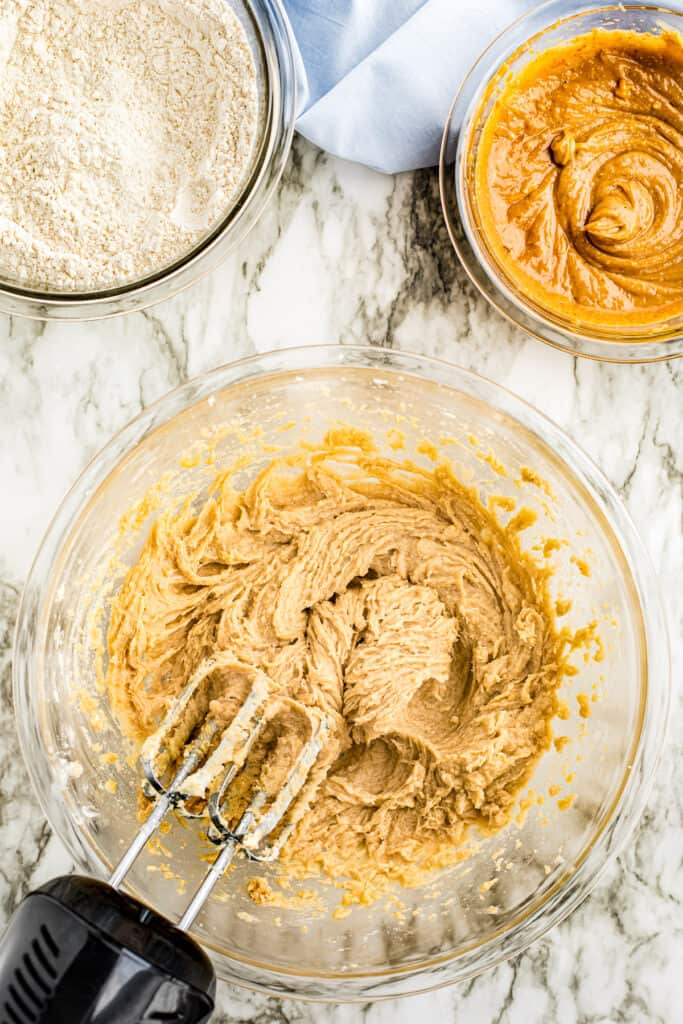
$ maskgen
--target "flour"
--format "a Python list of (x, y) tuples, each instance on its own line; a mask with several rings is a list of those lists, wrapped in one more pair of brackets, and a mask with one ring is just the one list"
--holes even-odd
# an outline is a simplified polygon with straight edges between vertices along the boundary
[(225, 216), (237, 200), (252, 167), (258, 140), (259, 106), (256, 71), (244, 29), (225, 0), (0, 0), (0, 276), (31, 288), (75, 292), (106, 288), (146, 277), (189, 253)]

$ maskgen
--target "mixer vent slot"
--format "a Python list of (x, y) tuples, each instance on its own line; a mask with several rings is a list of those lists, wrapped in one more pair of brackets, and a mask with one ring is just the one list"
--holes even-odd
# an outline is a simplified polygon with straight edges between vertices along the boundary
[(59, 948), (44, 923), (40, 929), (40, 934), (32, 940), (30, 950), (23, 954), (21, 965), (14, 968), (13, 977), (6, 990), (3, 1009), (4, 1013), (2, 1024), (33, 1024), (40, 1019), (52, 994), (58, 974), (55, 963), (59, 956)]

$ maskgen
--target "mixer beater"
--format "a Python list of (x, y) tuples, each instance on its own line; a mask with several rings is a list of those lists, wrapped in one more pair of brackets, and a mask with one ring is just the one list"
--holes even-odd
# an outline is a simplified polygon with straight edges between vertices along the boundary
[[(154, 1021), (199, 1024), (208, 1020), (214, 1005), (215, 975), (209, 958), (186, 933), (239, 850), (254, 861), (274, 861), (314, 798), (323, 774), (313, 772), (329, 733), (329, 722), (319, 710), (278, 695), (266, 673), (242, 663), (227, 651), (204, 660), (168, 710), (159, 728), (143, 743), (140, 758), (144, 774), (143, 791), (152, 804), (150, 813), (106, 883), (75, 875), (56, 879), (29, 894), (17, 908), (0, 943), (0, 1024), (118, 1024)], [(219, 850), (176, 926), (120, 889), (129, 870), (171, 809), (189, 818), (209, 818), (208, 837)], [(268, 729), (279, 713), (288, 716), (287, 743), (299, 748), (281, 773), (274, 776), (269, 759), (276, 743)]]

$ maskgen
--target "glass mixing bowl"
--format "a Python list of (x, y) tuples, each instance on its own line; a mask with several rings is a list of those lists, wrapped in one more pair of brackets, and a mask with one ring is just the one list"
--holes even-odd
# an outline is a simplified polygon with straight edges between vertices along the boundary
[[(578, 659), (579, 675), (565, 680), (560, 693), (569, 713), (556, 730), (572, 739), (564, 749), (551, 748), (541, 760), (516, 820), (469, 858), (415, 889), (396, 891), (396, 900), (354, 907), (346, 918), (254, 905), (243, 892), (246, 878), (263, 873), (244, 861), (223, 881), (195, 925), (194, 934), (214, 956), (219, 977), (272, 993), (333, 1000), (373, 999), (420, 991), (471, 976), (515, 954), (568, 914), (585, 896), (622, 845), (640, 815), (664, 737), (670, 686), (666, 629), (652, 567), (621, 501), (596, 467), (566, 434), (521, 400), (478, 375), (428, 358), (377, 349), (334, 346), (287, 350), (255, 357), (215, 370), (170, 393), (131, 422), (93, 460), (63, 502), (38, 553), (24, 593), (16, 633), (14, 681), (17, 721), (26, 763), (45, 814), (81, 869), (103, 876), (111, 869), (135, 831), (139, 772), (97, 688), (94, 666), (107, 624), (91, 617), (135, 557), (154, 513), (154, 485), (166, 478), (165, 503), (205, 489), (220, 467), (250, 453), (244, 483), (271, 457), (261, 445), (294, 448), (301, 437), (319, 441), (333, 420), (371, 431), (383, 453), (431, 467), (429, 438), (483, 497), (508, 494), (536, 510), (539, 520), (521, 535), (526, 549), (555, 536), (570, 541), (558, 550), (550, 590), (574, 601), (564, 621), (573, 628), (597, 618), (603, 644), (602, 661)], [(130, 890), (176, 920), (204, 868), (194, 830), (175, 828), (158, 849), (143, 854), (129, 877)], [(554, 501), (538, 486), (522, 483), (521, 467), (531, 467), (552, 485)], [(599, 697), (589, 719), (579, 716), (577, 694), (585, 691)], [(306, 882), (331, 909), (339, 903), (338, 890)], [(577, 798), (563, 811), (552, 794), (554, 785)], [(405, 453), (393, 451), (397, 428), (405, 434)], [(591, 575), (582, 575), (571, 556), (588, 559)], [(102, 768), (109, 752), (118, 753), (117, 765)], [(120, 530), (123, 516), (141, 530)]]
[(296, 113), (296, 73), (289, 25), (279, 0), (224, 0), (233, 10), (243, 25), (255, 63), (260, 106), (259, 142), (253, 155), (251, 166), (240, 195), (224, 218), (200, 244), (173, 264), (142, 280), (132, 281), (106, 290), (81, 293), (49, 292), (29, 289), (0, 277), (0, 311), (39, 320), (95, 320), (139, 310), (169, 298), (189, 286), (216, 267), (242, 241), (258, 220), (280, 179), (291, 147)]
[(644, 327), (584, 328), (544, 309), (531, 301), (503, 272), (490, 250), (481, 230), (474, 187), (474, 171), (482, 128), (505, 80), (540, 53), (596, 29), (617, 29), (656, 34), (683, 31), (683, 13), (665, 7), (635, 3), (611, 3), (602, 5), (581, 0), (550, 0), (516, 20), (489, 45), (466, 76), (455, 98), (447, 119), (442, 140), (439, 175), (442, 206), (451, 241), (471, 281), (502, 315), (538, 339), (575, 354), (612, 362), (652, 362), (683, 355), (683, 318)]

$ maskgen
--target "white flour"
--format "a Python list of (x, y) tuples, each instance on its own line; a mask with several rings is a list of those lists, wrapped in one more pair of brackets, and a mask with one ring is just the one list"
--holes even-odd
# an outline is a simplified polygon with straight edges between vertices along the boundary
[(244, 30), (225, 0), (0, 0), (0, 276), (31, 287), (74, 292), (105, 288), (148, 275), (188, 253), (232, 207), (251, 168), (258, 132), (258, 101), (256, 71)]

